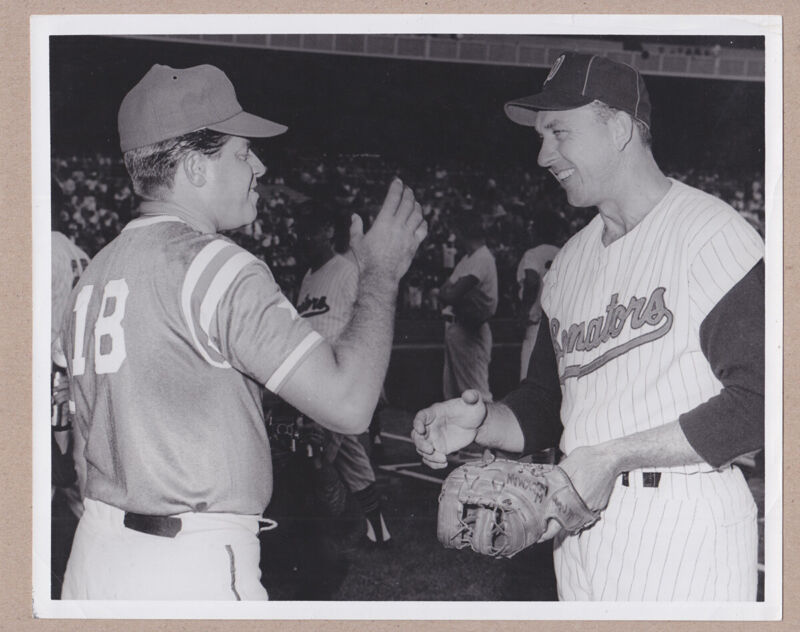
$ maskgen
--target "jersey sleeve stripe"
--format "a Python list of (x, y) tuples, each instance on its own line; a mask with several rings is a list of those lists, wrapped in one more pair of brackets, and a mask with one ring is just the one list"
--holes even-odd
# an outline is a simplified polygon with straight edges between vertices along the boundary
[(285, 381), (306, 355), (323, 340), (322, 336), (314, 330), (304, 338), (275, 371), (266, 383), (266, 388), (272, 392), (277, 394)]
[(203, 272), (214, 258), (223, 250), (227, 248), (236, 248), (231, 244), (222, 240), (214, 240), (203, 248), (196, 256), (187, 270), (182, 289), (181, 304), (185, 322), (195, 347), (203, 359), (213, 366), (220, 368), (230, 368), (230, 364), (223, 359), (212, 358), (207, 348), (199, 342), (192, 313), (192, 298), (194, 291)]
[(240, 271), (247, 265), (256, 260), (254, 256), (248, 252), (241, 251), (230, 258), (219, 270), (210, 284), (201, 304), (200, 311), (200, 327), (208, 336), (210, 324), (218, 304), (229, 287)]

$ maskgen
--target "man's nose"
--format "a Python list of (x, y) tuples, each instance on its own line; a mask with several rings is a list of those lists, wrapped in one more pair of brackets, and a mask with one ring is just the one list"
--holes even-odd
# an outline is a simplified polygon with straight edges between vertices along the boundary
[(543, 138), (541, 147), (538, 156), (537, 162), (539, 166), (546, 168), (552, 165), (555, 159), (556, 154), (553, 141)]
[(258, 178), (263, 175), (267, 171), (265, 166), (254, 152), (250, 151), (248, 161), (251, 167), (256, 178)]

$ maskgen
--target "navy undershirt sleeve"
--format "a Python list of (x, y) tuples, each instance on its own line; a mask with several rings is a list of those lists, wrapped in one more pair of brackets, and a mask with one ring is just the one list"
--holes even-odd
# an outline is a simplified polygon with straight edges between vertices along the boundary
[(697, 453), (712, 466), (719, 467), (741, 455), (762, 448), (764, 444), (764, 347), (765, 325), (764, 296), (764, 263), (762, 258), (717, 304), (706, 317), (700, 327), (700, 347), (724, 388), (719, 394), (679, 417), (679, 423), (687, 439)]
[(543, 313), (526, 377), (519, 386), (502, 400), (514, 413), (522, 430), (524, 438), (524, 448), (521, 454), (528, 454), (557, 446), (563, 429), (560, 417), (560, 410), (562, 395), (559, 381), (557, 364), (553, 347), (547, 315)]

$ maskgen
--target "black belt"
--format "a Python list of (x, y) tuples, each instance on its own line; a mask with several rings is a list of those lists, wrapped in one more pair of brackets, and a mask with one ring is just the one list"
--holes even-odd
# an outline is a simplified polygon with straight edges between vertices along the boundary
[(132, 512), (125, 512), (123, 523), (127, 528), (147, 534), (163, 537), (173, 538), (181, 531), (182, 525), (181, 519), (173, 516), (161, 516), (140, 514)]
[[(659, 486), (661, 476), (661, 472), (642, 472), (642, 479), (643, 487), (656, 488)], [(622, 486), (629, 486), (629, 472), (622, 472)]]

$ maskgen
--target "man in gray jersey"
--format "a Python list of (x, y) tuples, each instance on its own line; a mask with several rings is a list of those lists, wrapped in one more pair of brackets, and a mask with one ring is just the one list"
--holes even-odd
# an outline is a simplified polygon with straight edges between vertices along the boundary
[(398, 285), (428, 229), (410, 189), (395, 179), (371, 229), (365, 234), (356, 215), (351, 226), (351, 245), (361, 271), (357, 305), (337, 341), (329, 344), (304, 320), (280, 291), (267, 265), (217, 233), (251, 223), (256, 217), (256, 182), (266, 170), (248, 140), (282, 134), (287, 127), (243, 111), (228, 76), (209, 64), (181, 70), (157, 64), (125, 95), (118, 116), (121, 149), (136, 191), (143, 199), (138, 218), (92, 260), (71, 295), (70, 317), (62, 330), (76, 425), (85, 449), (84, 513), (78, 527), (65, 578), (65, 599), (265, 599), (259, 568), (258, 521), (272, 494), (272, 470), (261, 401), (264, 386), (333, 431), (362, 433), (368, 425), (388, 366)]

